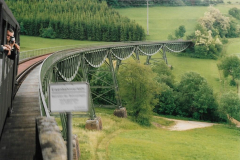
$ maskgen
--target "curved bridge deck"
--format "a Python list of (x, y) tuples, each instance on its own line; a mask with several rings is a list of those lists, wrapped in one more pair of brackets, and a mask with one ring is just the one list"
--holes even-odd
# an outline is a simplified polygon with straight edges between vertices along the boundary
[[(7, 118), (5, 124), (0, 142), (0, 160), (33, 160), (35, 152), (35, 143), (36, 139), (35, 126), (35, 118), (40, 115), (39, 101), (38, 90), (38, 80), (39, 70), (40, 66), (39, 66), (33, 70), (24, 81), (20, 87), (13, 101), (13, 110), (11, 116)], [(26, 63), (19, 65), (18, 74), (37, 60), (33, 60)]]

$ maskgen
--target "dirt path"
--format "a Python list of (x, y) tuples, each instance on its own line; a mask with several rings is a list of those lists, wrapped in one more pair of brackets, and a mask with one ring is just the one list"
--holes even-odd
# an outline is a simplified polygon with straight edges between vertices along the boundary
[(166, 128), (172, 131), (181, 131), (193, 129), (198, 128), (210, 127), (217, 124), (213, 123), (203, 122), (193, 121), (177, 120), (173, 119), (165, 118), (163, 118), (171, 121), (174, 121), (175, 123), (175, 125), (168, 127)]

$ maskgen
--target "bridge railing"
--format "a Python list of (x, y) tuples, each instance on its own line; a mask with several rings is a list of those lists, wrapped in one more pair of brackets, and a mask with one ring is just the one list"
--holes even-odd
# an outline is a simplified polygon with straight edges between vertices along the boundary
[[(45, 54), (52, 53), (62, 50), (78, 48), (83, 47), (87, 47), (103, 45), (103, 43), (95, 43), (91, 44), (81, 44), (71, 45), (59, 46), (53, 47), (43, 48), (32, 50), (21, 51), (20, 55), (19, 56), (19, 60), (22, 61), (33, 57), (40, 56)], [(114, 44), (113, 42), (112, 44)]]

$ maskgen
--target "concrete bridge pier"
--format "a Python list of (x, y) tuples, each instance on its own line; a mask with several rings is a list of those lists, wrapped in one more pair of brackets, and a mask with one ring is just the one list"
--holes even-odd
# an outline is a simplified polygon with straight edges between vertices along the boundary
[(114, 115), (121, 118), (126, 118), (127, 116), (127, 111), (125, 107), (123, 107), (119, 109), (115, 109), (114, 111)]
[(92, 120), (90, 119), (86, 121), (85, 129), (92, 130), (102, 130), (102, 122), (101, 117), (97, 117)]

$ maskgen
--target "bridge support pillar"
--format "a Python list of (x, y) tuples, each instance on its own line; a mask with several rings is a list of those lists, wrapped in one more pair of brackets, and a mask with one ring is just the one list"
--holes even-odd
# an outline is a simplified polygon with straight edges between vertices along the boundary
[(85, 129), (92, 130), (102, 130), (102, 122), (100, 117), (97, 117), (92, 120), (90, 119), (86, 121)]
[(119, 109), (115, 109), (114, 111), (114, 115), (121, 118), (126, 118), (127, 116), (127, 111), (125, 107), (123, 107)]

